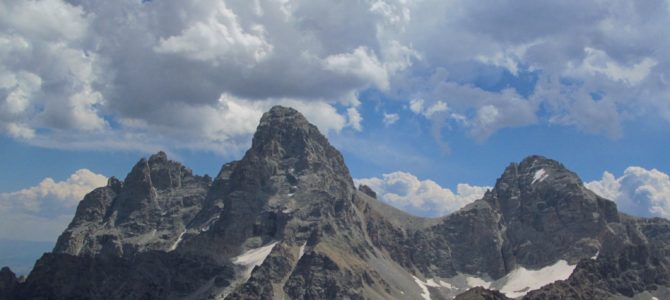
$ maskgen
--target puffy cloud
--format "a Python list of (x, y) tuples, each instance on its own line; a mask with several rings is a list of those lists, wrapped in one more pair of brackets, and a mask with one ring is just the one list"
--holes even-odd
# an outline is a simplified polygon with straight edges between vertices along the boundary
[[(247, 139), (249, 119), (239, 120), (242, 125), (220, 126), (230, 109), (219, 100), (224, 96), (251, 107), (266, 107), (268, 103), (293, 103), (335, 111), (338, 116), (330, 119), (328, 127), (362, 129), (360, 110), (351, 97), (367, 89), (376, 89), (394, 99), (407, 99), (409, 109), (433, 122), (436, 132), (445, 127), (465, 131), (477, 139), (484, 139), (503, 128), (520, 127), (539, 122), (575, 127), (583, 131), (615, 137), (622, 135), (621, 122), (655, 115), (670, 122), (669, 88), (670, 58), (662, 54), (670, 51), (670, 38), (664, 31), (670, 24), (668, 1), (633, 2), (620, 0), (609, 2), (562, 1), (558, 3), (530, 1), (502, 1), (492, 4), (461, 0), (443, 1), (270, 1), (206, 0), (186, 3), (177, 0), (153, 1), (8, 0), (0, 5), (0, 132), (38, 145), (60, 147), (173, 148), (188, 144), (190, 148), (236, 152)], [(257, 112), (239, 115), (256, 118)], [(224, 115), (217, 123), (216, 114)]]
[[(657, 38), (663, 27), (670, 25), (668, 1), (654, 1), (643, 4), (626, 1), (616, 1), (606, 4), (597, 2), (567, 1), (557, 3), (526, 1), (504, 1), (484, 4), (468, 1), (423, 1), (409, 4), (412, 20), (401, 34), (421, 55), (423, 61), (410, 69), (417, 74), (434, 74), (424, 80), (407, 79), (411, 88), (408, 98), (422, 98), (424, 107), (439, 101), (445, 101), (453, 112), (465, 117), (471, 134), (477, 138), (485, 138), (501, 128), (523, 126), (542, 120), (554, 124), (573, 126), (583, 131), (615, 137), (621, 136), (621, 122), (651, 115), (669, 120), (666, 115), (668, 87), (660, 84), (668, 75), (670, 64), (658, 51), (670, 47), (670, 38)], [(513, 82), (524, 78), (533, 78), (513, 86), (517, 95), (509, 92), (507, 86), (495, 86), (496, 82)], [(485, 113), (494, 112), (490, 105), (494, 105), (499, 114), (495, 122), (486, 122)], [(456, 99), (466, 89), (475, 97)], [(498, 99), (484, 102), (478, 99)], [(445, 122), (442, 118), (433, 122)], [(517, 110), (504, 107), (522, 108)]]
[[(263, 110), (275, 104), (293, 105), (306, 111), (307, 116), (321, 115), (322, 119), (311, 118), (324, 130), (336, 132), (347, 126), (360, 131), (362, 118), (350, 96), (367, 87), (388, 88), (390, 76), (408, 67), (414, 54), (410, 47), (382, 35), (374, 25), (395, 14), (396, 8), (360, 3), (354, 7), (327, 2), (323, 5), (285, 3), (280, 1), (231, 1), (211, 0), (185, 4), (179, 1), (78, 1), (45, 0), (41, 1), (10, 1), (1, 3), (0, 56), (0, 131), (36, 145), (63, 148), (99, 148), (146, 149), (187, 147), (231, 154), (244, 147)], [(356, 10), (357, 14), (346, 13), (350, 9)]]
[(448, 188), (444, 188), (432, 180), (421, 180), (409, 173), (403, 172), (392, 172), (394, 173), (383, 174), (382, 178), (376, 178), (356, 179), (355, 183), (367, 185), (373, 189), (381, 200), (389, 204), (398, 208), (417, 215), (433, 217), (445, 215), (453, 212), (476, 200), (481, 198), (489, 187), (474, 186), (467, 184), (458, 184), (455, 193)]
[(108, 124), (99, 113), (99, 106), (103, 104), (103, 97), (98, 88), (100, 76), (98, 67), (99, 57), (96, 53), (82, 50), (86, 39), (91, 20), (83, 9), (58, 0), (46, 0), (42, 1), (6, 1), (0, 4), (0, 75), (0, 123), (0, 129), (15, 138), (30, 139), (36, 135), (36, 129), (43, 128), (58, 130), (71, 130), (77, 132), (104, 129)]
[(58, 235), (62, 232), (70, 221), (77, 205), (84, 195), (96, 188), (105, 185), (107, 180), (105, 176), (94, 173), (87, 169), (80, 169), (63, 181), (56, 181), (51, 178), (45, 178), (37, 185), (14, 192), (0, 193), (0, 238), (5, 239), (54, 241)]
[(605, 198), (610, 199), (616, 202), (620, 210), (624, 212), (639, 216), (650, 217), (655, 216), (670, 219), (670, 178), (667, 174), (655, 169), (648, 170), (640, 167), (633, 166), (626, 169), (621, 177), (616, 177), (612, 174), (608, 172), (604, 172), (602, 179), (586, 183), (586, 187)]
[(348, 125), (349, 125), (354, 129), (358, 131), (362, 130), (362, 124), (363, 119), (360, 113), (357, 109), (356, 107), (351, 107), (347, 109), (348, 121)]
[(389, 126), (393, 124), (399, 120), (400, 118), (400, 116), (396, 113), (384, 113), (383, 116), (383, 123), (387, 126)]
[(228, 60), (250, 63), (256, 63), (270, 54), (273, 47), (265, 40), (264, 35), (265, 30), (263, 26), (258, 24), (250, 27), (249, 32), (245, 31), (239, 23), (237, 15), (226, 6), (225, 2), (217, 2), (213, 8), (210, 15), (203, 20), (193, 20), (193, 24), (188, 25), (181, 34), (165, 38), (161, 38), (154, 50), (160, 53), (177, 53), (191, 59), (217, 63)]

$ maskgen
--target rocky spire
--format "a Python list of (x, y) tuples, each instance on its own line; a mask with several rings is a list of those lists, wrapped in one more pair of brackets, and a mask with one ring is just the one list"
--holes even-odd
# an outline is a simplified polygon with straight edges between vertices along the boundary
[(305, 117), (295, 109), (281, 106), (275, 106), (263, 115), (252, 142), (252, 147), (247, 153), (247, 159), (254, 159), (251, 157), (261, 157), (265, 160), (271, 160), (277, 162), (281, 168), (293, 169), (294, 173), (308, 169), (319, 172), (324, 171), (331, 174), (345, 177), (351, 183), (351, 178), (342, 156), (319, 131), (317, 127), (309, 123)]
[(606, 233), (608, 224), (620, 220), (615, 204), (611, 201), (602, 198), (585, 188), (581, 179), (574, 173), (557, 161), (535, 155), (526, 158), (518, 164), (511, 164), (497, 181), (493, 190), (485, 195), (484, 199), (501, 214), (500, 225), (505, 228), (504, 237), (505, 242), (502, 251), (508, 265), (520, 265), (532, 267), (540, 267), (555, 260), (565, 258), (574, 263), (580, 258), (590, 257), (600, 249), (599, 242), (591, 237)]

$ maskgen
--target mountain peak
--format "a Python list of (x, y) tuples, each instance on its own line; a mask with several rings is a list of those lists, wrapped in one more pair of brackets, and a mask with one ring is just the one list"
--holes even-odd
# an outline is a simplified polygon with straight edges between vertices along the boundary
[(294, 126), (303, 127), (309, 125), (309, 123), (305, 117), (298, 111), (290, 107), (286, 107), (278, 105), (272, 107), (268, 112), (264, 113), (260, 121), (259, 127), (270, 126), (286, 125), (290, 124)]
[(160, 151), (150, 156), (149, 161), (150, 164), (162, 162), (167, 162), (168, 160), (167, 155), (164, 151)]
[(328, 141), (326, 137), (298, 111), (292, 108), (280, 106), (275, 106), (264, 114), (261, 119), (252, 141), (252, 146), (248, 154), (257, 157), (274, 160), (285, 166), (299, 170), (310, 168), (320, 169), (324, 166), (329, 166), (336, 174), (349, 175), (341, 155)]

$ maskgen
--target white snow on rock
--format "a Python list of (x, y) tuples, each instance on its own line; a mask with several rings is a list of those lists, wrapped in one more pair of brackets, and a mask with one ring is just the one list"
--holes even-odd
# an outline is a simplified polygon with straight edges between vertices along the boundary
[(491, 282), (485, 280), (481, 278), (469, 276), (465, 278), (468, 285), (470, 288), (477, 287), (489, 288), (491, 286)]
[(413, 275), (414, 276), (412, 276), (414, 280), (420, 288), (422, 290), (421, 297), (426, 300), (431, 300), (430, 293), (428, 289), (428, 286), (435, 287), (439, 287), (439, 285), (437, 284), (431, 279), (425, 282)]
[(300, 247), (299, 251), (298, 260), (300, 260), (303, 256), (305, 252), (306, 243), (305, 241), (301, 247)]
[(553, 264), (538, 270), (530, 270), (520, 267), (509, 273), (504, 277), (496, 281), (495, 286), (501, 288), (495, 288), (510, 298), (515, 298), (523, 296), (530, 291), (538, 289), (543, 286), (559, 280), (564, 280), (568, 278), (575, 269), (576, 265), (570, 265), (564, 260), (560, 260)]
[(186, 230), (184, 230), (178, 237), (178, 239), (173, 243), (169, 249), (169, 253), (171, 251), (177, 250), (176, 249), (181, 242), (185, 233), (186, 233)]
[(424, 299), (430, 299), (430, 294), (427, 287), (438, 287), (445, 288), (444, 293), (448, 297), (452, 297), (475, 287), (481, 287), (489, 289), (497, 290), (511, 298), (518, 298), (524, 296), (529, 292), (540, 288), (545, 285), (561, 280), (567, 279), (575, 269), (576, 265), (570, 265), (564, 260), (560, 260), (552, 265), (536, 270), (530, 270), (523, 267), (519, 267), (500, 279), (494, 281), (489, 278), (482, 278), (474, 275), (464, 274), (460, 273), (454, 277), (442, 279), (430, 279), (423, 281), (415, 277), (413, 278), (423, 292), (421, 295)]
[(600, 251), (598, 250), (595, 255), (591, 257), (592, 260), (596, 260), (598, 258), (599, 254)]
[(539, 169), (541, 170), (536, 171), (534, 175), (533, 180), (531, 184), (535, 184), (537, 182), (541, 182), (546, 179), (549, 175), (544, 169)]
[(253, 267), (261, 265), (265, 259), (271, 252), (274, 247), (278, 242), (276, 242), (257, 248), (251, 249), (240, 255), (232, 259), (232, 263), (239, 265), (249, 267), (253, 270)]

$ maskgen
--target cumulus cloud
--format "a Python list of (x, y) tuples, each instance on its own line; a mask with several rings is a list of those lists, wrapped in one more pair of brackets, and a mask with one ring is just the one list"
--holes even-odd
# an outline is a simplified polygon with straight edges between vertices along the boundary
[(395, 113), (384, 113), (383, 116), (383, 123), (387, 126), (389, 126), (393, 124), (399, 120), (400, 118), (399, 114)]
[(586, 187), (605, 198), (615, 201), (621, 211), (638, 216), (650, 217), (655, 216), (670, 219), (670, 178), (667, 174), (655, 169), (650, 170), (633, 166), (626, 169), (621, 177), (617, 177), (609, 172), (604, 172), (603, 177), (599, 180), (586, 183)]
[(56, 181), (51, 178), (45, 178), (37, 185), (14, 192), (0, 193), (0, 238), (5, 239), (54, 241), (72, 219), (77, 205), (84, 195), (96, 188), (105, 185), (107, 181), (106, 177), (86, 169), (80, 169), (62, 181)]
[[(670, 51), (670, 39), (665, 30), (670, 24), (668, 1), (635, 2), (627, 1), (601, 2), (563, 1), (559, 3), (530, 1), (502, 1), (492, 4), (461, 0), (307, 1), (242, 1), (206, 0), (186, 3), (177, 0), (157, 1), (50, 0), (28, 1), (11, 0), (0, 3), (0, 133), (38, 145), (65, 148), (132, 148), (177, 147), (236, 152), (249, 137), (249, 119), (240, 120), (242, 125), (220, 126), (234, 118), (225, 116), (230, 108), (221, 102), (222, 97), (245, 103), (249, 107), (266, 107), (268, 103), (295, 103), (308, 107), (322, 107), (338, 115), (329, 119), (328, 128), (362, 130), (362, 115), (352, 96), (372, 88), (395, 99), (405, 99), (410, 110), (434, 123), (436, 131), (445, 128), (463, 130), (482, 141), (502, 129), (544, 122), (617, 138), (622, 134), (621, 122), (654, 116), (670, 122), (669, 86), (670, 58), (662, 54)], [(255, 119), (258, 112), (240, 115)]]
[(435, 217), (445, 215), (453, 212), (476, 200), (481, 198), (489, 187), (474, 186), (467, 184), (458, 184), (455, 192), (447, 188), (444, 188), (432, 180), (421, 180), (412, 174), (404, 172), (392, 172), (394, 173), (383, 174), (382, 178), (375, 177), (355, 180), (356, 184), (363, 184), (372, 188), (381, 200), (395, 207), (414, 214), (424, 216)]
[[(416, 54), (410, 46), (386, 36), (374, 26), (399, 13), (394, 6), (380, 6), (362, 2), (353, 6), (329, 2), (296, 4), (279, 1), (233, 1), (211, 0), (188, 3), (180, 1), (85, 1), (42, 0), (38, 1), (10, 1), (1, 3), (0, 56), (0, 130), (6, 134), (36, 145), (61, 148), (98, 148), (145, 149), (185, 147), (233, 154), (245, 147), (262, 111), (278, 103), (303, 109), (310, 118), (327, 131), (338, 132), (347, 126), (362, 131), (362, 117), (352, 96), (366, 88), (388, 89), (390, 77), (410, 66)], [(403, 23), (404, 17), (391, 23)]]
[(178, 35), (160, 39), (154, 50), (160, 53), (177, 53), (191, 59), (212, 62), (217, 64), (226, 60), (236, 61), (253, 64), (261, 60), (270, 54), (273, 46), (267, 42), (264, 37), (265, 28), (259, 24), (250, 26), (249, 31), (245, 31), (239, 22), (236, 14), (226, 6), (225, 2), (217, 2), (208, 15), (204, 20), (193, 20), (192, 24), (187, 25), (183, 32)]

